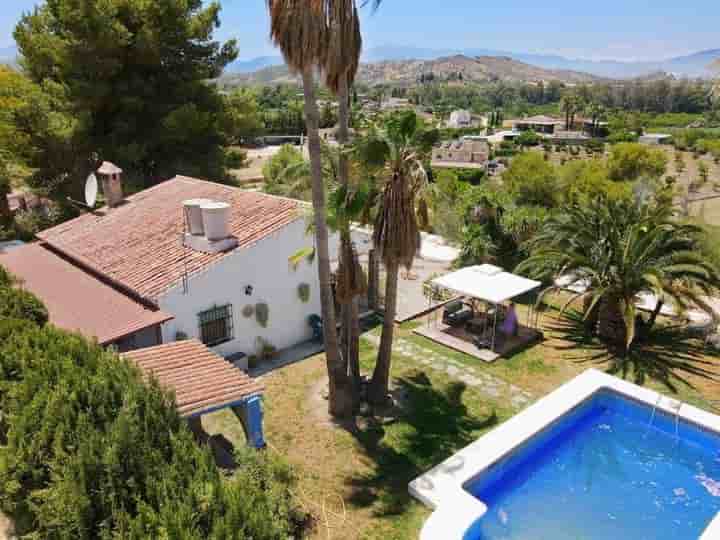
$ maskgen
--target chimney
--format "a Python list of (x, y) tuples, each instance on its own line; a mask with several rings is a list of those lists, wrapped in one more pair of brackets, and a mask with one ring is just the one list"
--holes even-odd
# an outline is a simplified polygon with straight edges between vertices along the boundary
[(124, 201), (121, 176), (123, 171), (116, 165), (105, 160), (98, 169), (97, 172), (100, 177), (103, 194), (108, 205), (111, 209), (118, 206)]

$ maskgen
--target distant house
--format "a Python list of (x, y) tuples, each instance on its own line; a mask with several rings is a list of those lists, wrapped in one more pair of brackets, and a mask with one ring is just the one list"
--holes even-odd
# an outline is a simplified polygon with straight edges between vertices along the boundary
[[(112, 194), (109, 205), (37, 234), (41, 242), (19, 247), (0, 255), (0, 262), (25, 282), (24, 286), (42, 298), (50, 312), (51, 322), (127, 350), (194, 337), (222, 356), (253, 355), (266, 346), (282, 349), (312, 338), (307, 316), (321, 312), (315, 261), (305, 261), (293, 269), (287, 258), (313, 243), (307, 235), (301, 202), (180, 176), (123, 199), (119, 174), (115, 178), (113, 192), (103, 180), (104, 192)], [(300, 289), (309, 290), (309, 296), (300, 293)]]
[(487, 127), (488, 123), (487, 117), (475, 115), (466, 110), (456, 110), (451, 113), (446, 125), (448, 128), (455, 129), (478, 127)]
[(385, 111), (393, 111), (407, 109), (412, 108), (413, 106), (409, 99), (401, 98), (390, 97), (383, 101), (380, 108)]
[(656, 145), (669, 144), (673, 136), (669, 134), (655, 133), (647, 133), (639, 137), (639, 142), (643, 144), (650, 145)]
[(592, 119), (584, 118), (579, 118), (581, 119), (576, 119), (576, 123), (580, 123), (584, 132), (592, 136), (597, 137), (607, 137), (609, 134), (609, 123), (605, 121), (600, 121), (593, 123)]
[(543, 115), (539, 115), (526, 118), (513, 120), (509, 121), (514, 131), (527, 131), (531, 130), (541, 134), (553, 135), (555, 131), (561, 129), (564, 124), (563, 121), (555, 118)]
[(447, 125), (450, 128), (460, 128), (471, 127), (473, 119), (471, 113), (466, 110), (456, 110), (451, 113)]
[(467, 138), (458, 141), (444, 142), (434, 147), (431, 156), (432, 157), (431, 166), (441, 168), (485, 168), (489, 157), (490, 151), (489, 145), (486, 141), (475, 138)]

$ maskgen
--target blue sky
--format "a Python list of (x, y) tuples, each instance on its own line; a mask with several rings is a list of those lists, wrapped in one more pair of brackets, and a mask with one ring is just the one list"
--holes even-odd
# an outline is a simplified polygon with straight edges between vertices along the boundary
[[(388, 44), (432, 48), (480, 47), (520, 52), (559, 53), (568, 56), (597, 59), (606, 58), (626, 60), (663, 58), (713, 48), (720, 48), (718, 25), (720, 18), (720, 2), (716, 0), (605, 0), (601, 2), (587, 2), (583, 0), (493, 0), (386, 0), (375, 15), (365, 14), (363, 28), (366, 47)], [(224, 10), (221, 15), (222, 26), (217, 35), (222, 39), (236, 36), (240, 45), (240, 57), (244, 59), (275, 53), (267, 38), (267, 18), (264, 0), (220, 0)], [(22, 12), (32, 9), (38, 0), (0, 0), (0, 48), (12, 44), (12, 28)]]

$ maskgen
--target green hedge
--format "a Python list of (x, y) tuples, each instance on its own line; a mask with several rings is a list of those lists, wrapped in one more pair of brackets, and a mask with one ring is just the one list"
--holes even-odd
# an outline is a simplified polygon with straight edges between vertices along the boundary
[[(0, 317), (20, 319), (27, 319), (39, 325), (44, 325), (48, 320), (48, 312), (44, 305), (30, 292), (20, 289), (0, 286)], [(0, 275), (0, 282), (2, 277)]]
[(136, 367), (80, 336), (47, 325), (38, 326), (32, 313), (26, 321), (0, 316), (0, 507), (14, 518), (20, 533), (36, 539), (144, 539), (148, 538), (284, 540), (295, 533), (303, 520), (290, 491), (293, 480), (290, 468), (270, 454), (240, 447), (236, 456), (239, 468), (230, 480), (221, 475), (209, 450), (196, 444), (184, 421), (177, 414), (173, 398), (153, 381), (145, 382)]

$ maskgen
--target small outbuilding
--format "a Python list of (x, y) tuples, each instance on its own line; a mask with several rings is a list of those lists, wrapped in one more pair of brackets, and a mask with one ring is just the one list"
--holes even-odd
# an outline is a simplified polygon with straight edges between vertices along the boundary
[(639, 137), (639, 142), (643, 144), (650, 145), (660, 145), (669, 144), (672, 139), (672, 135), (668, 134), (658, 133), (648, 133)]
[(187, 420), (193, 432), (201, 439), (205, 439), (206, 435), (202, 428), (201, 417), (206, 414), (227, 408), (231, 409), (241, 422), (249, 445), (256, 448), (265, 448), (262, 424), (261, 398), (263, 393), (263, 386), (259, 383), (196, 340), (190, 339), (132, 351), (125, 353), (123, 357), (137, 365), (146, 376), (156, 378), (161, 386), (174, 393), (179, 414)]

